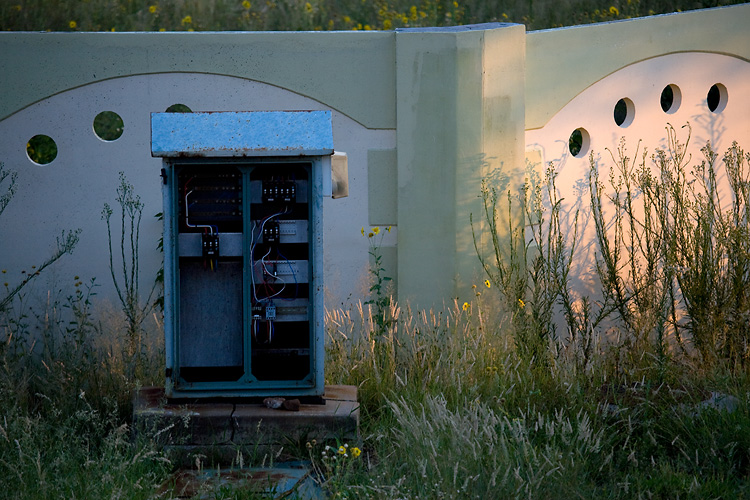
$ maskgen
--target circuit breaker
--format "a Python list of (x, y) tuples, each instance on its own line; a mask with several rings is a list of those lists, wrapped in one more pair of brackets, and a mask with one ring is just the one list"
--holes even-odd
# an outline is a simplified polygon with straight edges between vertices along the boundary
[(207, 113), (178, 114), (156, 112), (152, 116), (152, 155), (163, 157), (165, 302), (165, 337), (168, 397), (263, 397), (271, 395), (319, 398), (324, 393), (323, 368), (323, 286), (322, 197), (332, 194), (331, 161), (333, 145), (330, 111), (306, 112)]

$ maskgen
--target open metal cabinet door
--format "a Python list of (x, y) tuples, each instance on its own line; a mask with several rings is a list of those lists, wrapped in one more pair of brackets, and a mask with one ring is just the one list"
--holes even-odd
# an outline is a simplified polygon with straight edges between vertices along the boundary
[(332, 130), (329, 112), (264, 112), (257, 116), (253, 113), (209, 113), (185, 114), (155, 113), (152, 117), (152, 155), (164, 157), (165, 269), (165, 328), (167, 359), (167, 396), (173, 398), (295, 396), (320, 397), (324, 393), (322, 197), (331, 195)]

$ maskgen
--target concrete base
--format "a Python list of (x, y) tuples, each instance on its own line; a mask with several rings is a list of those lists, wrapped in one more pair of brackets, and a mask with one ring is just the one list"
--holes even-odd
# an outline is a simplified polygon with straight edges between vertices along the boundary
[(328, 440), (350, 442), (358, 440), (359, 409), (356, 386), (325, 386), (325, 404), (302, 404), (299, 411), (287, 411), (244, 402), (193, 402), (186, 404), (172, 404), (165, 398), (163, 388), (151, 387), (143, 388), (136, 392), (134, 404), (134, 428), (136, 433), (156, 440), (159, 444), (173, 451), (175, 461), (185, 464), (201, 463), (207, 466), (218, 464), (240, 466), (255, 463), (268, 464), (279, 460), (290, 453), (299, 457), (307, 454), (306, 443), (314, 439), (321, 443)]

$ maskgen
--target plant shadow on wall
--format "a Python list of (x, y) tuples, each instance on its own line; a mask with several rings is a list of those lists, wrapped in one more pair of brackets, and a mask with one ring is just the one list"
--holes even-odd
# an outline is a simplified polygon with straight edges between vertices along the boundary
[[(702, 149), (703, 158), (693, 166), (686, 153), (691, 129), (686, 124), (684, 142), (680, 142), (677, 131), (671, 125), (666, 128), (666, 147), (650, 155), (638, 145), (632, 159), (623, 140), (616, 151), (609, 151), (611, 166), (605, 176), (600, 175), (600, 166), (591, 152), (589, 177), (590, 217), (595, 228), (596, 270), (601, 293), (583, 297), (571, 284), (571, 269), (577, 254), (579, 223), (578, 209), (562, 224), (563, 203), (556, 186), (557, 173), (551, 164), (542, 181), (534, 169), (527, 169), (525, 181), (519, 193), (508, 192), (503, 204), (498, 191), (488, 179), (483, 182), (484, 221), (491, 237), (487, 252), (472, 221), (476, 251), (489, 279), (500, 292), (505, 313), (510, 317), (515, 348), (521, 357), (544, 369), (564, 359), (573, 359), (578, 370), (586, 370), (598, 345), (609, 353), (615, 371), (647, 370), (660, 382), (666, 380), (670, 363), (697, 363), (706, 367), (745, 367), (750, 356), (750, 207), (750, 157), (734, 142), (721, 159), (708, 142)], [(559, 333), (555, 313), (564, 317), (564, 334)], [(609, 332), (604, 343), (603, 325), (615, 325)], [(718, 180), (725, 177), (728, 182), (721, 188)]]
[[(38, 266), (32, 266), (30, 272), (22, 271), (23, 277), (19, 283), (11, 286), (9, 282), (3, 280), (4, 295), (0, 297), (0, 313), (4, 312), (11, 304), (14, 298), (36, 277), (40, 275), (42, 271), (54, 263), (65, 255), (72, 253), (79, 240), (81, 229), (75, 230), (63, 231), (57, 239), (56, 248), (52, 255)], [(0, 216), (2, 214), (12, 199), (16, 192), (16, 184), (17, 173), (6, 169), (3, 163), (0, 163), (0, 188), (4, 191), (0, 196)], [(7, 273), (7, 270), (3, 270), (3, 279)], [(3, 183), (7, 183), (5, 187), (2, 187)]]

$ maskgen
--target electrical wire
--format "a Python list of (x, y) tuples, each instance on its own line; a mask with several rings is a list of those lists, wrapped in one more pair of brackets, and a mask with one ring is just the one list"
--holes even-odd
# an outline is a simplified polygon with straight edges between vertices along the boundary
[[(263, 219), (258, 230), (256, 240), (255, 233), (255, 228), (257, 224), (257, 220), (253, 222), (253, 228), (251, 231), (251, 248), (250, 252), (251, 286), (254, 298), (257, 303), (262, 301), (257, 297), (255, 278), (255, 272), (256, 264), (254, 257), (255, 248), (262, 237), (265, 224), (270, 220), (276, 217), (289, 213), (289, 210), (286, 206), (283, 211), (270, 215)], [(260, 264), (263, 265), (263, 258), (261, 258)], [(270, 297), (266, 297), (262, 300), (266, 300)], [(263, 271), (261, 266), (261, 271), (262, 273)]]
[(295, 286), (295, 290), (294, 297), (286, 298), (282, 298), (282, 300), (295, 300), (299, 295), (299, 283), (297, 279), (297, 274), (290, 260), (277, 249), (277, 255), (284, 260), (287, 264), (294, 281)]

